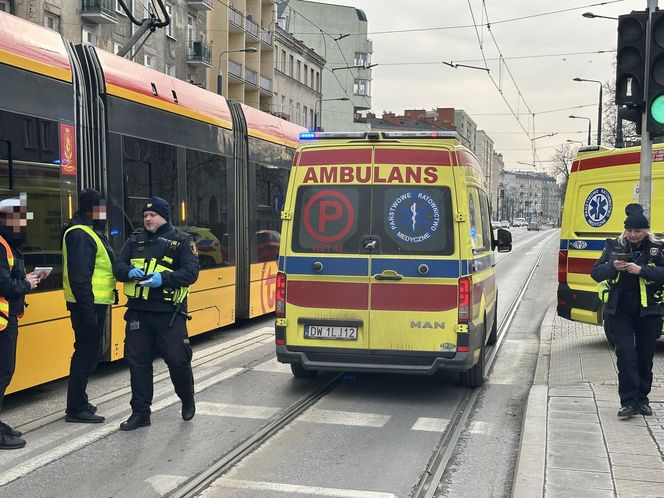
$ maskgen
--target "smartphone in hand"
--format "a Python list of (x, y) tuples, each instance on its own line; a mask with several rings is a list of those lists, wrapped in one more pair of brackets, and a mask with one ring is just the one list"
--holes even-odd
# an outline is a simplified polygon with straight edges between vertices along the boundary
[(152, 281), (152, 277), (150, 277), (139, 281), (138, 284), (142, 286), (146, 286), (150, 284)]
[(35, 267), (35, 268), (32, 273), (35, 275), (37, 275), (40, 279), (44, 279), (48, 277), (52, 271), (53, 267)]
[(616, 256), (616, 260), (625, 262), (629, 261), (630, 255), (629, 253), (616, 253), (615, 258)]

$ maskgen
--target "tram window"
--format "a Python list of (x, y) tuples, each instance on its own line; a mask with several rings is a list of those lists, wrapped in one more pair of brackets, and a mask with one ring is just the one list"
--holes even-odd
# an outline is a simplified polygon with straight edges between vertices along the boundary
[(11, 144), (8, 140), (4, 140), (0, 138), (0, 188), (7, 189), (9, 188), (9, 164), (10, 156)]
[(228, 245), (228, 233), (229, 203), (227, 189), (228, 162), (226, 157), (188, 149), (186, 153), (187, 167), (187, 188), (188, 224), (177, 228), (192, 235), (197, 246), (201, 268), (207, 268), (230, 265), (230, 258)]
[(143, 226), (142, 215), (142, 208), (147, 200), (153, 196), (159, 196), (168, 201), (171, 207), (171, 220), (177, 223), (177, 150), (175, 146), (124, 136), (123, 141), (123, 160), (126, 221), (130, 224), (127, 233)]

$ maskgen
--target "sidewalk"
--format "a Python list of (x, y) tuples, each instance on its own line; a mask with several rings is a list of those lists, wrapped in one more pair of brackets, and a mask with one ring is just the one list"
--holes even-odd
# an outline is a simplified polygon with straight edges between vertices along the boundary
[(659, 341), (653, 369), (653, 388), (649, 398), (654, 414), (650, 417), (639, 416), (619, 420), (616, 414), (620, 406), (617, 390), (617, 374), (614, 354), (607, 342), (601, 327), (568, 321), (557, 316), (554, 304), (548, 311), (541, 326), (540, 348), (535, 379), (528, 398), (513, 492), (513, 498), (606, 497), (664, 497), (664, 341)]

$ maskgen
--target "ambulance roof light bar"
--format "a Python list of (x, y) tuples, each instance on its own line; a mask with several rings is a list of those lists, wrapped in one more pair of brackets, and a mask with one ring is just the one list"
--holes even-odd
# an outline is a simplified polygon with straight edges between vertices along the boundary
[(341, 139), (355, 140), (359, 139), (378, 140), (382, 137), (384, 139), (425, 139), (429, 138), (436, 139), (458, 139), (458, 134), (454, 131), (441, 130), (439, 131), (391, 131), (346, 132), (304, 132), (300, 134), (300, 140)]

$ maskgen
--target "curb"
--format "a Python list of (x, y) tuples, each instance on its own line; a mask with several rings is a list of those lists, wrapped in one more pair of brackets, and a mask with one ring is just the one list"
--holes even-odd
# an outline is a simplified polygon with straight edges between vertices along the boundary
[(554, 302), (548, 308), (540, 327), (540, 342), (537, 363), (534, 380), (528, 396), (521, 434), (521, 438), (512, 492), (512, 498), (544, 497), (547, 432), (548, 398), (548, 387), (553, 320), (556, 312), (556, 306)]

